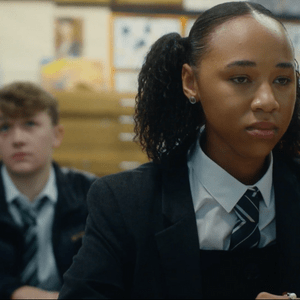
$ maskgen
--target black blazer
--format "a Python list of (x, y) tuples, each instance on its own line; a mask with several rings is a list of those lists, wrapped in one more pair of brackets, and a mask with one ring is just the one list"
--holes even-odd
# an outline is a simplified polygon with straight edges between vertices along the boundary
[[(191, 195), (186, 160), (167, 167), (148, 163), (134, 170), (102, 178), (93, 185), (88, 196), (89, 214), (86, 233), (83, 244), (71, 267), (64, 276), (64, 285), (60, 294), (60, 299), (75, 298), (202, 298), (201, 278), (200, 263), (199, 246), (195, 215)], [(300, 293), (300, 171), (298, 163), (275, 156), (274, 161), (274, 178), (276, 209), (277, 240), (280, 256), (279, 262), (282, 290)]]
[[(54, 254), (61, 279), (66, 270), (70, 267), (73, 257), (78, 251), (82, 243), (82, 238), (85, 228), (87, 213), (86, 196), (91, 184), (95, 181), (96, 177), (90, 174), (60, 167), (54, 163), (58, 193), (58, 200), (56, 205), (52, 233), (52, 238)], [(0, 174), (0, 268), (0, 298), (9, 298), (13, 291), (22, 285), (20, 279), (21, 256), (23, 249), (23, 237), (21, 229), (15, 224), (8, 210), (6, 201), (1, 173)]]

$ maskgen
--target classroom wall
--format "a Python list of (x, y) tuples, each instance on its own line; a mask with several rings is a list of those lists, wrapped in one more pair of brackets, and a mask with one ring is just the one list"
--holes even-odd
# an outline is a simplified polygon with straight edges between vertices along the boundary
[[(139, 1), (135, 0), (56, 0), (0, 0), (0, 86), (15, 80), (28, 80), (44, 84), (48, 88), (58, 87), (62, 89), (75, 87), (77, 83), (70, 76), (76, 73), (86, 73), (85, 78), (79, 79), (86, 82), (93, 77), (95, 82), (89, 86), (92, 90), (96, 85), (101, 90), (120, 89), (121, 92), (128, 92), (136, 90), (136, 79), (139, 67), (122, 65), (117, 62), (116, 51), (128, 51), (129, 47), (118, 49), (121, 39), (116, 39), (117, 32), (115, 28), (127, 18), (136, 18), (136, 22), (130, 22), (135, 35), (148, 23), (157, 34), (152, 34), (152, 39), (147, 39), (147, 47), (165, 31), (160, 29), (166, 28), (185, 35), (192, 22), (201, 11), (226, 0), (172, 0), (168, 1), (158, 0)], [(69, 18), (79, 18), (82, 22), (83, 39), (82, 58), (86, 59), (84, 63), (73, 60), (58, 64), (47, 64), (55, 59), (55, 21), (59, 18)], [(261, 3), (279, 15), (294, 19), (288, 25), (298, 56), (300, 45), (299, 27), (300, 5), (300, 0), (253, 0), (253, 2)], [(141, 56), (148, 52), (144, 50), (131, 56), (138, 58), (138, 65), (142, 64)], [(61, 83), (69, 79), (68, 85)], [(180, 18), (187, 18), (183, 23)], [(124, 56), (124, 60), (131, 58)], [(47, 68), (42, 69), (46, 63)], [(62, 68), (61, 73), (57, 68)], [(177, 20), (177, 26), (173, 20)]]
[(50, 57), (54, 55), (54, 43), (53, 18), (55, 7), (54, 3), (50, 1), (0, 1), (0, 62), (1, 84), (9, 83), (14, 80), (31, 80), (35, 82), (39, 82), (40, 75), (39, 70), (40, 61), (45, 57)]

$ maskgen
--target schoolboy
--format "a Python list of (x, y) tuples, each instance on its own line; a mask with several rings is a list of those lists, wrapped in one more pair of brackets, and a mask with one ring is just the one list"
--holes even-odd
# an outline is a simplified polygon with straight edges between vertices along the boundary
[(87, 210), (85, 201), (86, 195), (91, 185), (96, 178), (94, 175), (59, 167), (52, 159), (53, 149), (59, 147), (62, 141), (64, 133), (63, 127), (59, 122), (58, 101), (50, 94), (32, 82), (15, 82), (0, 89), (0, 152), (2, 159), (0, 166), (0, 298), (57, 298), (62, 284), (62, 276), (72, 263), (72, 259), (80, 247), (85, 225)]

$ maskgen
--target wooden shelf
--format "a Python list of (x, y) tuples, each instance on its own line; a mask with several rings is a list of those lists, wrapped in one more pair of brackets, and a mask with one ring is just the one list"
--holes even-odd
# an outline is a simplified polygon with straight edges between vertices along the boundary
[(62, 166), (72, 167), (94, 173), (101, 176), (133, 168), (148, 161), (146, 154), (142, 152), (140, 147), (137, 143), (133, 142), (134, 133), (133, 128), (134, 99), (131, 95), (112, 92), (105, 92), (101, 93), (80, 91), (75, 93), (67, 92), (56, 93), (60, 108), (61, 116), (61, 124), (63, 124), (65, 129), (65, 136), (61, 146), (54, 153), (54, 159)]
[(142, 151), (127, 151), (121, 150), (117, 151), (101, 150), (100, 149), (97, 151), (73, 151), (63, 152), (55, 151), (53, 156), (55, 161), (62, 166), (71, 167), (86, 171), (102, 176), (134, 168), (143, 163), (149, 162), (146, 156)]

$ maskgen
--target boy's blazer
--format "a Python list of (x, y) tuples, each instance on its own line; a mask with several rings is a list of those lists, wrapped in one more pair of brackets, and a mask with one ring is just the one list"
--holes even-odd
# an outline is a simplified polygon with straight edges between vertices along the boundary
[[(134, 170), (105, 177), (97, 181), (90, 190), (88, 198), (89, 214), (86, 233), (83, 244), (71, 267), (64, 276), (65, 282), (59, 298), (197, 298), (202, 298), (201, 278), (206, 274), (201, 274), (198, 237), (194, 210), (190, 190), (186, 160), (180, 160), (177, 164), (168, 167), (148, 163)], [(277, 243), (279, 248), (281, 281), (283, 290), (300, 293), (300, 185), (299, 164), (287, 161), (275, 155), (274, 160), (274, 179), (276, 206)]]
[[(54, 163), (58, 193), (58, 200), (56, 205), (52, 231), (52, 241), (55, 259), (61, 279), (66, 270), (70, 267), (73, 257), (78, 251), (82, 243), (82, 238), (85, 228), (87, 213), (86, 196), (91, 184), (95, 181), (96, 177), (90, 174), (82, 172), (59, 167), (58, 165)], [(21, 265), (21, 260), (23, 249), (23, 244), (24, 238), (21, 230), (14, 222), (8, 210), (4, 190), (2, 178), (0, 172), (0, 268), (0, 298), (10, 298), (12, 292), (22, 285), (20, 281)]]

